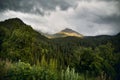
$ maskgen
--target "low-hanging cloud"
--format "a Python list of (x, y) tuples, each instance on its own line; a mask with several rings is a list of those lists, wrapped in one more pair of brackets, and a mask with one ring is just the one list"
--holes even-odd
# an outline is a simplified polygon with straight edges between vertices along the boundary
[(17, 17), (21, 19), (26, 23), (32, 26), (34, 29), (39, 30), (46, 33), (55, 33), (65, 28), (70, 28), (77, 31), (82, 34), (85, 35), (89, 36), (90, 35), (98, 35), (107, 34), (112, 35), (117, 33), (120, 32), (120, 7), (119, 5), (120, 1), (118, 0), (28, 0), (13, 0), (13, 2), (10, 1), (12, 0), (1, 0), (0, 3), (0, 20), (4, 20), (8, 18), (10, 18)]

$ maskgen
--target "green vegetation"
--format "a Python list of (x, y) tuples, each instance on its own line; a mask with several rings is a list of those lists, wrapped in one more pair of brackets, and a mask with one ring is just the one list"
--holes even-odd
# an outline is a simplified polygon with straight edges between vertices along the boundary
[(120, 38), (120, 34), (113, 36), (104, 36), (86, 37), (82, 38), (72, 37), (57, 38), (53, 39), (49, 39), (45, 37), (39, 33), (34, 30), (29, 26), (24, 23), (19, 19), (17, 18), (13, 18), (15, 19), (10, 19), (3, 22), (0, 22), (0, 80), (119, 80), (120, 72), (120, 42), (119, 44)]
[(4, 79), (9, 80), (57, 80), (57, 74), (56, 76), (55, 72), (51, 71), (49, 68), (45, 68), (37, 65), (36, 66), (34, 65), (32, 66), (28, 63), (20, 62), (16, 62), (18, 63), (9, 63), (9, 66), (8, 65), (8, 63), (6, 63), (2, 66), (7, 67), (8, 67), (6, 71), (6, 72), (2, 77), (1, 75), (1, 79), (6, 80)]

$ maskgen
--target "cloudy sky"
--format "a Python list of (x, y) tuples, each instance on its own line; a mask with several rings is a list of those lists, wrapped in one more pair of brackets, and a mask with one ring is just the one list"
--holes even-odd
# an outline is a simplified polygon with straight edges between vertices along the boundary
[(39, 30), (46, 33), (55, 33), (63, 29), (68, 28), (75, 30), (84, 35), (90, 36), (99, 35), (105, 35), (103, 34), (111, 35), (118, 34), (116, 33), (120, 32), (120, 0), (0, 0), (0, 21), (2, 21), (9, 18), (13, 18), (17, 17), (21, 19), (27, 24), (31, 25), (34, 29)]

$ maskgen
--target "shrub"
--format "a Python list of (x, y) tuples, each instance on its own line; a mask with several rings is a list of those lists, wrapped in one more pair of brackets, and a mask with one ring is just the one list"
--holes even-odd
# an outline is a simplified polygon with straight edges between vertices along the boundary
[(37, 65), (32, 66), (28, 63), (20, 62), (16, 63), (13, 63), (9, 69), (7, 74), (6, 79), (13, 80), (57, 80), (57, 74), (56, 76), (55, 72), (53, 72), (50, 70), (46, 68), (44, 68), (40, 66), (35, 66)]
[(83, 77), (81, 76), (77, 73), (76, 73), (74, 68), (73, 67), (70, 71), (69, 65), (66, 70), (62, 70), (61, 75), (61, 80), (83, 80)]

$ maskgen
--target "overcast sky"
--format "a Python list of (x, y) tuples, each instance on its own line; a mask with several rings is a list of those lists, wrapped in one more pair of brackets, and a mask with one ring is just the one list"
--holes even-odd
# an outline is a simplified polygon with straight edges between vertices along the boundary
[(120, 0), (0, 0), (0, 21), (2, 21), (9, 18), (13, 18), (17, 17), (23, 20), (26, 24), (31, 25), (34, 29), (39, 30), (46, 33), (55, 33), (61, 30), (66, 28), (70, 28), (77, 31), (82, 34), (87, 36), (102, 35), (113, 35), (118, 33), (119, 31), (120, 33)]

